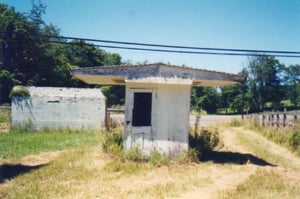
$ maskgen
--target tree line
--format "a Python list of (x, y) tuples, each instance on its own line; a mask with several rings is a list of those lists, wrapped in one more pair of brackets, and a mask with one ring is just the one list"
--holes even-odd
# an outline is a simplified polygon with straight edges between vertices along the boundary
[(300, 64), (286, 66), (278, 61), (274, 56), (265, 55), (250, 56), (249, 58), (247, 67), (243, 68), (239, 74), (244, 76), (245, 78), (243, 83), (231, 87), (211, 88), (192, 88), (191, 105), (194, 110), (204, 110), (209, 113), (225, 113), (260, 112), (268, 110), (272, 110), (297, 109), (300, 105)]
[[(70, 70), (83, 67), (110, 65), (122, 65), (122, 59), (119, 54), (106, 52), (93, 44), (83, 40), (68, 40), (60, 37), (60, 29), (56, 26), (52, 24), (46, 24), (42, 17), (46, 10), (46, 6), (37, 0), (33, 2), (31, 10), (26, 13), (21, 13), (5, 4), (0, 3), (0, 89), (0, 104), (10, 102), (9, 93), (14, 85), (51, 86), (78, 87), (90, 87), (70, 76)], [(245, 77), (244, 83), (229, 87), (193, 87), (191, 97), (191, 109), (199, 111), (205, 111), (209, 113), (226, 113), (259, 112), (268, 109), (299, 108), (300, 104), (300, 65), (294, 65), (286, 66), (278, 61), (274, 56), (264, 55), (249, 57), (248, 65), (239, 73)], [(101, 89), (108, 99), (108, 106), (116, 104), (124, 104), (125, 89), (121, 86), (105, 86)], [(48, 36), (59, 36), (57, 37), (46, 37)]]

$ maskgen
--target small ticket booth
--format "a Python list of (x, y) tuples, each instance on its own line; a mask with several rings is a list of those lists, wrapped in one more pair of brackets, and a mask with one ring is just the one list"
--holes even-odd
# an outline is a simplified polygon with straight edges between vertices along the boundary
[(108, 85), (125, 85), (126, 89), (125, 106), (124, 145), (125, 150), (135, 147), (139, 147), (144, 154), (149, 155), (155, 149), (171, 157), (184, 153), (188, 150), (188, 143), (190, 104), (191, 86), (229, 86), (242, 81), (243, 77), (238, 75), (177, 66), (158, 63), (156, 64), (116, 66), (105, 66), (85, 68), (72, 70), (71, 74), (77, 78), (89, 84)]

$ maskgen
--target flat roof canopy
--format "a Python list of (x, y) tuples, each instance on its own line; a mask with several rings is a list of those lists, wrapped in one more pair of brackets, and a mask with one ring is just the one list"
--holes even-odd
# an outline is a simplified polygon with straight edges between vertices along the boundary
[(241, 82), (244, 80), (244, 76), (239, 75), (205, 70), (171, 65), (159, 63), (154, 64), (130, 65), (106, 66), (91, 67), (76, 69), (71, 71), (71, 75), (89, 84), (108, 85), (124, 85), (131, 82), (134, 83), (175, 84), (188, 84), (194, 86), (228, 86), (236, 84)]

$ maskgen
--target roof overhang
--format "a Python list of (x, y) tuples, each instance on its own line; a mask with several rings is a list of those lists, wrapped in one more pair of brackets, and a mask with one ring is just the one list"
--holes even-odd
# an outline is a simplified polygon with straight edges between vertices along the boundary
[(124, 85), (125, 83), (125, 77), (123, 76), (113, 76), (97, 75), (93, 75), (77, 74), (73, 74), (74, 77), (88, 84), (101, 85)]
[(194, 86), (230, 86), (241, 82), (244, 80), (244, 76), (232, 74), (193, 68), (184, 67), (162, 64), (158, 64), (133, 65), (119, 66), (107, 66), (93, 67), (77, 69), (71, 71), (71, 75), (89, 84), (106, 85), (124, 85), (127, 83), (138, 83), (161, 84), (188, 84)]

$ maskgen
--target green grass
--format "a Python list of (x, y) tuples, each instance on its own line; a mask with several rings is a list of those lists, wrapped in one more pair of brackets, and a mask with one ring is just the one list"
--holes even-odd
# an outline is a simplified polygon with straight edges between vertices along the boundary
[(222, 193), (220, 198), (229, 199), (238, 199), (243, 198), (248, 199), (257, 198), (268, 199), (295, 198), (299, 198), (300, 194), (300, 189), (299, 185), (293, 184), (287, 184), (279, 175), (272, 171), (266, 171), (261, 169), (256, 171), (256, 173), (251, 176), (243, 183), (233, 190)]
[(41, 132), (10, 133), (6, 133), (0, 134), (0, 158), (16, 158), (31, 154), (36, 154), (41, 152), (62, 150), (85, 145), (99, 143), (100, 139), (100, 135), (96, 133), (92, 132), (81, 132), (59, 131), (39, 131)]

